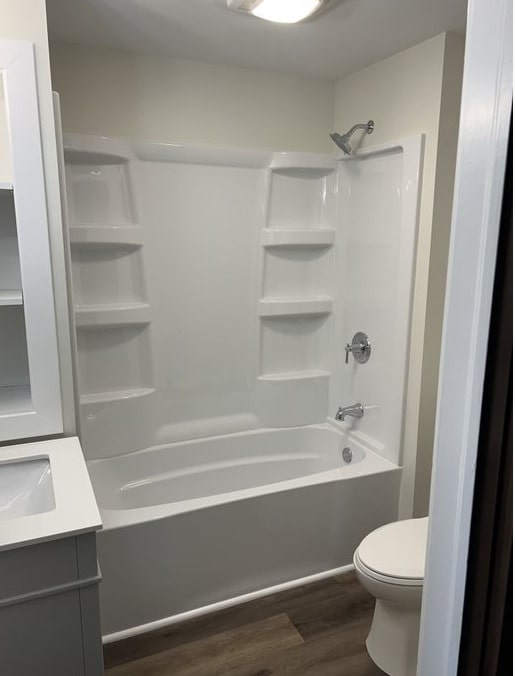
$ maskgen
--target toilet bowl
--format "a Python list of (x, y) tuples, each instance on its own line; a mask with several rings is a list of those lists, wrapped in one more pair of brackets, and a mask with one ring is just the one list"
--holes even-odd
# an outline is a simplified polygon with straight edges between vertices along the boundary
[(366, 643), (368, 653), (377, 666), (390, 676), (415, 676), (416, 672), (421, 605), (424, 575), (428, 522), (427, 518), (413, 519), (388, 524), (374, 531), (364, 538), (354, 554), (354, 565), (358, 578), (362, 584), (376, 600), (372, 624)]

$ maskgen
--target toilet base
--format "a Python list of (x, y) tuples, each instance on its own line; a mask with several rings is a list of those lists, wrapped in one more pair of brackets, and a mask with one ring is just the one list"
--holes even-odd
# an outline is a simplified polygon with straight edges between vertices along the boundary
[(378, 600), (376, 601), (372, 625), (366, 643), (367, 649), (371, 658), (380, 669), (390, 676), (416, 676), (418, 645), (420, 622), (420, 608), (414, 609), (408, 609)]

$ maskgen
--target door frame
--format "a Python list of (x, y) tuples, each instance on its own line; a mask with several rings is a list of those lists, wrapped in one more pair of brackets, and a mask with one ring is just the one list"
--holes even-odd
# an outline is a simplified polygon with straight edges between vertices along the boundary
[(428, 545), (422, 611), (418, 669), (417, 676), (454, 676), (457, 672), (462, 622), (471, 518), (488, 339), (512, 100), (512, 0), (469, 0), (463, 87), (443, 336), (431, 493)]

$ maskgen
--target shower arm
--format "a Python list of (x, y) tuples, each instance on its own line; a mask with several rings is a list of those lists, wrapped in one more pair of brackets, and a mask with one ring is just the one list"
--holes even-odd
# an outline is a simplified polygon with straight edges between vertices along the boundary
[(369, 135), (373, 131), (374, 127), (374, 121), (370, 121), (365, 124), (361, 123), (356, 124), (347, 132), (342, 136), (349, 138), (359, 129), (364, 129)]

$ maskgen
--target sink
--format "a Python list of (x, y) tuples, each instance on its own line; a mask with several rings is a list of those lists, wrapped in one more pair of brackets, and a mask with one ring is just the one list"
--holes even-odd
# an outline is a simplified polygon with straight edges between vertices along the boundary
[(23, 460), (11, 461), (0, 463), (0, 521), (3, 521), (50, 511), (55, 509), (55, 501), (50, 461), (48, 456)]

